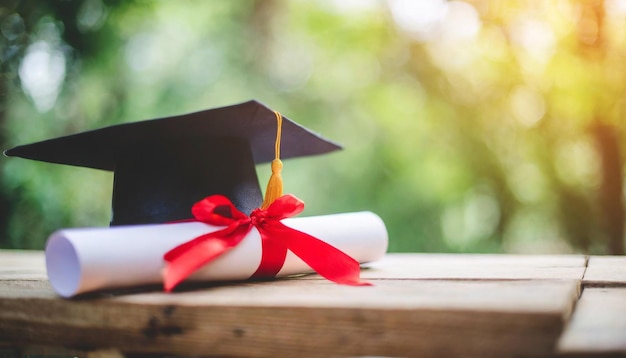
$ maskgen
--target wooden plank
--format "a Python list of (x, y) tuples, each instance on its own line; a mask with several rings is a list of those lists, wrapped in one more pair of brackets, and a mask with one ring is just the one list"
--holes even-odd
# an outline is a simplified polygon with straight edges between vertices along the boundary
[[(295, 347), (290, 339), (305, 340), (304, 336), (292, 337), (292, 333), (277, 328), (278, 322), (284, 321), (285, 327), (312, 335), (316, 332), (328, 330), (343, 337), (348, 343), (345, 354), (413, 355), (416, 349), (426, 355), (456, 354), (447, 339), (472, 339), (469, 350), (463, 349), (463, 353), (477, 356), (500, 355), (524, 342), (520, 352), (533, 351), (549, 352), (576, 296), (576, 281), (560, 282), (555, 286), (566, 285), (570, 288), (556, 295), (562, 298), (554, 300), (554, 295), (543, 296), (544, 289), (552, 283), (510, 282), (483, 282), (447, 283), (436, 281), (402, 281), (413, 279), (507, 280), (581, 278), (584, 267), (584, 256), (453, 255), (437, 254), (391, 254), (381, 261), (369, 264), (362, 276), (384, 286), (384, 290), (367, 288), (368, 295), (355, 294), (339, 294), (343, 287), (330, 284), (329, 288), (321, 289), (329, 284), (323, 281), (314, 283), (303, 280), (285, 280), (260, 284), (248, 283), (212, 287), (169, 295), (154, 292), (129, 294), (100, 294), (74, 301), (59, 300), (46, 282), (43, 252), (0, 251), (0, 312), (20, 312), (6, 307), (7, 302), (13, 305), (25, 304), (21, 314), (40, 317), (32, 322), (0, 317), (0, 341), (9, 330), (13, 332), (12, 340), (21, 340), (21, 344), (66, 345), (78, 350), (109, 349), (110, 339), (81, 344), (90, 341), (85, 335), (104, 337), (129, 334), (137, 336), (140, 325), (150, 337), (156, 331), (158, 336), (174, 337), (176, 329), (153, 327), (156, 323), (145, 322), (145, 315), (159, 318), (159, 311), (178, 306), (191, 318), (195, 310), (224, 311), (233, 316), (265, 316), (274, 323), (272, 331), (279, 333), (278, 344), (263, 341), (259, 355), (289, 352), (301, 352), (301, 347)], [(346, 318), (341, 323), (347, 332), (341, 334), (335, 329), (332, 314), (354, 317), (382, 316), (394, 311), (390, 318), (404, 324), (398, 326), (364, 320), (365, 326), (388, 337), (383, 342), (351, 333), (360, 326)], [(213, 354), (256, 355), (234, 346), (230, 321), (219, 321), (199, 330), (225, 330), (227, 342), (233, 343)], [(125, 312), (134, 320), (127, 327), (131, 332), (89, 319), (89, 310), (123, 320)], [(39, 312), (40, 306), (58, 307), (61, 312), (70, 312), (76, 321), (91, 322), (93, 327), (71, 324), (65, 329), (64, 320), (54, 314), (44, 323), (38, 321), (52, 314)], [(220, 338), (219, 334), (208, 343), (199, 344), (203, 340), (197, 333), (189, 338), (197, 343), (184, 352), (174, 343), (171, 354), (205, 354), (199, 350), (211, 348)], [(308, 353), (343, 354), (332, 344), (324, 346), (303, 346)], [(127, 351), (144, 352), (140, 344), (123, 341), (122, 347)], [(310, 324), (302, 323), (302, 311), (321, 316)], [(405, 329), (426, 337), (424, 341), (414, 342), (406, 336)], [(503, 324), (511, 325), (513, 320), (519, 329), (509, 332), (508, 338), (502, 336)], [(75, 332), (68, 336), (69, 343), (49, 335), (53, 332)], [(147, 352), (167, 353), (164, 347), (173, 343), (164, 342)], [(270, 316), (269, 312), (288, 310), (294, 317)], [(253, 336), (240, 341), (257, 347), (258, 337)], [(203, 326), (200, 320), (183, 320), (183, 324)], [(480, 323), (476, 334), (466, 334), (476, 328), (468, 325), (475, 321)], [(259, 323), (243, 320), (239, 325), (245, 328)], [(258, 327), (253, 332), (267, 338), (268, 333)], [(34, 334), (27, 334), (11, 328), (18, 326)], [(144, 319), (136, 321), (137, 312), (143, 312)], [(322, 341), (333, 342), (329, 332)], [(368, 343), (365, 347), (358, 347), (364, 338)], [(539, 342), (530, 348), (528, 340)], [(101, 335), (96, 332), (115, 332)]]
[(584, 273), (586, 261), (583, 255), (538, 255), (534, 256), (522, 255), (446, 254), (389, 254), (381, 260), (364, 265), (362, 277), (366, 279), (469, 279), (473, 280), (478, 279), (514, 280), (525, 279), (581, 279)]
[(42, 251), (12, 250), (0, 250), (0, 280), (43, 280), (47, 279), (45, 267), (45, 259)]
[(367, 355), (390, 356), (452, 356), (502, 357), (513, 354), (527, 356), (552, 353), (564, 324), (578, 295), (578, 282), (574, 280), (462, 281), (378, 280), (374, 287), (346, 287), (319, 280), (288, 279), (265, 282), (197, 287), (172, 294), (149, 291), (115, 295), (103, 294), (71, 300), (57, 298), (46, 281), (0, 281), (0, 338), (18, 344), (60, 345), (69, 349), (90, 350), (114, 348), (124, 352), (133, 352), (192, 355), (274, 356), (360, 356)]
[(583, 284), (587, 287), (626, 287), (626, 256), (591, 256), (588, 262), (588, 266), (583, 279)]
[(626, 288), (620, 287), (610, 288), (585, 288), (573, 314), (571, 320), (559, 342), (558, 347), (559, 351), (563, 353), (585, 355), (619, 353), (626, 354)]

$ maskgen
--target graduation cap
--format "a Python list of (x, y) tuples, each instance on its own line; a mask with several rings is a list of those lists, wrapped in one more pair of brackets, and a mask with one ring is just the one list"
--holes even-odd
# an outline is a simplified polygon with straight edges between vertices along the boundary
[[(282, 159), (320, 154), (338, 150), (340, 146), (323, 138), (256, 101), (249, 102), (172, 117), (122, 124), (16, 147), (5, 151), (5, 155), (53, 163), (64, 164), (113, 171), (114, 176), (111, 225), (120, 225), (160, 223), (185, 219), (191, 216), (190, 209), (194, 203), (210, 195), (221, 194), (227, 196), (238, 209), (248, 214), (260, 205), (263, 199), (254, 165), (272, 161), (279, 149)], [(282, 117), (282, 140), (274, 145), (277, 138), (277, 116)]]

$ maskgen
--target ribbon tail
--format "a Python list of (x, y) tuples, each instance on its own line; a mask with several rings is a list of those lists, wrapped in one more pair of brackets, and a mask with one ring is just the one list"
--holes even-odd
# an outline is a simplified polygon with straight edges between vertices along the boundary
[(167, 263), (163, 271), (164, 290), (169, 293), (180, 283), (194, 272), (236, 246), (241, 242), (250, 229), (251, 225), (243, 225), (233, 230), (227, 230), (232, 233), (232, 236), (217, 236), (223, 234), (224, 230), (200, 236), (193, 240), (177, 247), (165, 254), (164, 258)]
[(372, 284), (360, 280), (360, 266), (357, 261), (345, 253), (331, 245), (310, 235), (288, 227), (278, 222), (272, 225), (272, 235), (284, 241), (288, 249), (301, 259), (320, 275), (328, 280), (339, 284), (355, 286), (369, 286)]
[(182, 252), (179, 249), (175, 257), (171, 259), (163, 270), (164, 282), (164, 288), (166, 292), (171, 292), (175, 286), (176, 286), (195, 271), (224, 253), (228, 248), (227, 244), (224, 239), (212, 238), (205, 238), (210, 235), (205, 235), (198, 238), (202, 240), (194, 245), (193, 248)]

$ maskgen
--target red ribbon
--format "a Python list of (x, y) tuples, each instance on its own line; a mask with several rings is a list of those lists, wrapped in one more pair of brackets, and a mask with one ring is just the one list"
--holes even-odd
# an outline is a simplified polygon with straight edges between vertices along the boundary
[(358, 262), (340, 250), (312, 236), (284, 225), (280, 220), (299, 214), (304, 208), (304, 203), (293, 195), (284, 195), (273, 202), (266, 210), (255, 209), (249, 217), (237, 209), (228, 198), (220, 195), (212, 195), (193, 205), (192, 212), (195, 220), (217, 226), (225, 226), (223, 229), (197, 237), (167, 252), (164, 257), (167, 264), (164, 271), (164, 290), (169, 292), (192, 273), (238, 245), (254, 226), (259, 231), (262, 241), (262, 254), (261, 263), (251, 278), (273, 278), (283, 266), (288, 249), (324, 278), (340, 284), (361, 286), (370, 284), (359, 280), (360, 268)]

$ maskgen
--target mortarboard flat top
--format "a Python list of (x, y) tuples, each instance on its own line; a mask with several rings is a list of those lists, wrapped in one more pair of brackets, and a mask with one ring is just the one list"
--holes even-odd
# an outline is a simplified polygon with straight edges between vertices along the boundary
[[(254, 165), (269, 162), (274, 159), (274, 144), (277, 126), (275, 112), (256, 101), (249, 101), (240, 104), (171, 117), (117, 125), (15, 147), (5, 151), (6, 155), (47, 162), (114, 171), (113, 212), (112, 225), (156, 223), (182, 219), (190, 217), (189, 210), (194, 203), (209, 195), (220, 194), (228, 196), (241, 211), (249, 212), (260, 205), (262, 197)], [(337, 150), (341, 147), (325, 139), (283, 116), (281, 147), (281, 158), (289, 158), (321, 154)]]
[[(228, 137), (245, 139), (249, 142), (255, 163), (259, 164), (269, 162), (274, 158), (274, 143), (276, 135), (276, 121), (274, 112), (259, 102), (253, 100), (239, 104), (176, 116), (117, 125), (12, 148), (5, 151), (6, 155), (47, 162), (114, 171), (120, 158), (128, 155), (141, 146), (161, 141), (183, 141), (208, 140), (215, 137)], [(281, 151), (281, 158), (289, 158), (321, 154), (338, 150), (340, 146), (325, 139), (283, 116)]]

